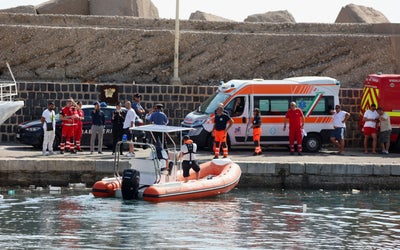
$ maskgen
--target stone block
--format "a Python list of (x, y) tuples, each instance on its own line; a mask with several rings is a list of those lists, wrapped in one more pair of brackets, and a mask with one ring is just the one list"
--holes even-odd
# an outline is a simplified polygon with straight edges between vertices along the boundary
[(400, 165), (395, 165), (391, 166), (391, 175), (396, 176), (400, 175)]
[(373, 168), (373, 174), (376, 175), (390, 176), (391, 174), (391, 166), (387, 165), (374, 165)]
[(51, 0), (43, 3), (35, 7), (38, 14), (59, 14), (80, 15), (89, 15), (89, 4), (88, 0), (67, 0), (69, 1), (61, 0)]
[(365, 176), (372, 175), (373, 173), (373, 166), (371, 165), (354, 164), (347, 166), (348, 170), (347, 175), (358, 176)]
[(292, 174), (304, 174), (305, 172), (305, 164), (303, 163), (292, 163), (291, 165), (290, 163), (289, 169), (289, 173)]
[(314, 175), (315, 174), (320, 174), (321, 170), (321, 164), (317, 163), (305, 163), (305, 173), (308, 174)]
[[(247, 163), (247, 172), (245, 173), (252, 174), (275, 174), (276, 172), (275, 168), (276, 168), (275, 164), (274, 163), (256, 162), (251, 162)], [(239, 165), (241, 164), (240, 162)]]
[(349, 4), (342, 8), (337, 17), (335, 21), (335, 23), (389, 23), (389, 21), (381, 12), (369, 7), (358, 5), (353, 4)]

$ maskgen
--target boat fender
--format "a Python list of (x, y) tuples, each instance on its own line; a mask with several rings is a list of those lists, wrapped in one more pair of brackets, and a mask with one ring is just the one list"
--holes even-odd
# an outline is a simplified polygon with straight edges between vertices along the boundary
[(138, 194), (140, 179), (140, 172), (134, 169), (125, 169), (123, 172), (121, 190), (122, 196), (124, 200), (127, 200), (138, 199)]

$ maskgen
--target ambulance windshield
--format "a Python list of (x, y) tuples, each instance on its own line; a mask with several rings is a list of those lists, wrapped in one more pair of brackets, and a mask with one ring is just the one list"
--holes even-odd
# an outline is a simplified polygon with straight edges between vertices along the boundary
[(228, 94), (222, 93), (218, 93), (218, 92), (214, 94), (207, 99), (206, 99), (204, 103), (202, 103), (198, 110), (199, 112), (203, 113), (210, 114), (214, 113), (219, 103), (224, 103), (225, 101), (229, 96)]

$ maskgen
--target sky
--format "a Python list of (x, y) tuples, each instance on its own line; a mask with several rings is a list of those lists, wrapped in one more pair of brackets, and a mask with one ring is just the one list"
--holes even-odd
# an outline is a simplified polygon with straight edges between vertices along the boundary
[[(242, 21), (249, 15), (264, 13), (269, 11), (286, 10), (290, 12), (298, 23), (334, 23), (336, 18), (342, 7), (352, 3), (355, 4), (373, 8), (381, 12), (393, 23), (400, 23), (400, 14), (397, 13), (400, 8), (400, 0), (305, 0), (247, 0), (243, 1), (237, 0), (180, 0), (180, 19), (189, 19), (191, 13), (198, 11), (205, 12), (236, 21)], [(151, 0), (158, 9), (160, 18), (175, 19), (175, 10), (176, 0)], [(37, 5), (47, 0), (0, 0), (0, 9), (10, 8), (22, 5)]]

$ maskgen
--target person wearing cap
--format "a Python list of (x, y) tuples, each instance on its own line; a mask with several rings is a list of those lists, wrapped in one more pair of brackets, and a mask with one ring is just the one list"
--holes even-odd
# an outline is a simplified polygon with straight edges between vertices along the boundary
[(346, 122), (350, 117), (350, 113), (347, 112), (342, 110), (340, 105), (336, 105), (334, 112), (332, 109), (331, 113), (333, 114), (333, 125), (334, 129), (331, 134), (330, 140), (338, 149), (338, 154), (343, 154), (344, 150), (345, 143), (344, 140), (344, 136), (346, 129)]
[[(123, 134), (126, 134), (127, 138), (127, 141), (132, 141), (132, 132), (130, 129), (130, 127), (135, 127), (136, 114), (134, 110), (132, 109), (132, 105), (130, 101), (127, 101), (125, 102), (126, 114), (123, 126)], [(135, 155), (134, 150), (134, 146), (131, 142), (129, 145), (129, 151), (127, 155), (125, 156), (130, 157), (134, 157)]]
[(364, 133), (364, 153), (367, 154), (368, 152), (368, 141), (371, 136), (372, 139), (372, 154), (376, 154), (377, 135), (377, 131), (376, 126), (379, 119), (379, 115), (376, 110), (376, 106), (375, 104), (371, 104), (370, 109), (366, 110), (363, 116), (363, 121), (365, 122), (363, 127)]
[[(162, 111), (163, 105), (161, 104), (157, 104), (156, 103), (154, 112), (151, 115), (149, 119), (150, 123), (152, 123), (158, 125), (166, 125), (170, 122), (169, 121), (165, 113), (163, 112)], [(160, 132), (154, 132), (153, 135), (154, 133), (155, 144), (162, 145), (163, 140), (164, 141), (164, 145), (165, 147), (165, 142), (162, 137), (162, 133)]]
[(105, 123), (105, 117), (104, 113), (100, 108), (100, 103), (95, 101), (94, 105), (94, 109), (91, 114), (92, 120), (91, 132), (90, 145), (90, 152), (92, 155), (95, 147), (95, 142), (97, 136), (98, 142), (98, 154), (102, 154), (103, 138)]
[[(62, 121), (62, 132), (60, 146), (60, 154), (64, 154), (64, 151), (69, 152), (72, 145), (72, 150), (75, 146), (73, 145), (74, 141), (75, 125), (74, 120), (77, 115), (75, 111), (75, 103), (73, 99), (71, 98), (66, 101), (66, 105), (60, 112), (60, 118)], [(74, 153), (74, 149), (70, 152)]]
[(233, 124), (233, 120), (228, 114), (224, 113), (224, 109), (222, 106), (218, 106), (214, 119), (214, 125), (213, 129), (214, 143), (215, 144), (214, 149), (214, 159), (218, 159), (220, 151), (221, 146), (223, 150), (223, 158), (227, 158), (228, 156), (228, 147), (226, 142), (226, 138), (227, 132)]
[(54, 154), (53, 149), (53, 145), (55, 137), (55, 130), (56, 126), (55, 117), (55, 110), (54, 112), (55, 105), (53, 102), (49, 102), (48, 105), (47, 109), (43, 111), (41, 118), (42, 128), (43, 126), (44, 135), (42, 149), (42, 155), (45, 156)]
[(141, 106), (140, 101), (142, 96), (138, 93), (133, 96), (134, 100), (133, 104), (132, 102), (132, 107), (137, 115), (142, 118), (145, 114), (146, 113), (143, 107)]
[(188, 182), (188, 177), (190, 176), (189, 172), (191, 168), (192, 169), (196, 172), (196, 180), (200, 179), (199, 178), (200, 167), (199, 166), (196, 159), (197, 145), (192, 141), (188, 135), (183, 136), (183, 143), (181, 151), (178, 158), (183, 160), (182, 161), (182, 167), (184, 180), (185, 183)]
[[(125, 119), (126, 113), (121, 107), (121, 103), (117, 101), (116, 106), (116, 110), (113, 111), (112, 116), (112, 126), (113, 142), (112, 153), (114, 154), (116, 151), (116, 145), (118, 141), (121, 141), (123, 133), (123, 127)], [(123, 149), (121, 145), (120, 149), (120, 153), (122, 156), (122, 153)]]

